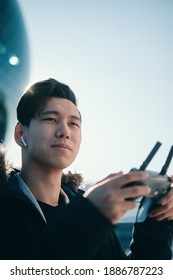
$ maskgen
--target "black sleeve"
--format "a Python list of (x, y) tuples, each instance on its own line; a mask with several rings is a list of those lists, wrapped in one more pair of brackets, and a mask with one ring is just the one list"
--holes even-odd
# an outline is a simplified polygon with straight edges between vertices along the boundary
[(162, 260), (171, 259), (172, 257), (171, 249), (172, 239), (172, 221), (157, 221), (154, 219), (148, 218), (142, 223), (137, 223), (134, 225), (133, 238), (131, 245), (131, 258), (134, 259), (149, 259), (158, 260), (158, 259)]
[(43, 219), (40, 219), (38, 212), (31, 208), (28, 212), (27, 206), (19, 200), (4, 199), (0, 199), (0, 260), (17, 259), (24, 259), (25, 255), (29, 250), (35, 244), (36, 240), (36, 236), (38, 236), (40, 231), (44, 229), (45, 225)]

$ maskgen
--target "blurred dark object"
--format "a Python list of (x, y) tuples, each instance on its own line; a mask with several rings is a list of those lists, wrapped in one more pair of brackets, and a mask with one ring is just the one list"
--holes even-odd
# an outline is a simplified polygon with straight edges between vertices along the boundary
[(7, 110), (4, 98), (2, 93), (0, 91), (0, 143), (2, 143), (4, 141), (7, 127)]
[[(17, 102), (28, 84), (29, 76), (29, 64), (30, 60), (28, 43), (27, 32), (24, 22), (21, 10), (19, 6), (18, 1), (14, 0), (0, 0), (0, 143), (5, 137), (7, 142), (7, 136), (11, 136), (12, 131), (14, 131), (10, 129), (14, 126), (15, 118), (15, 110)], [(8, 120), (8, 126), (6, 125)]]

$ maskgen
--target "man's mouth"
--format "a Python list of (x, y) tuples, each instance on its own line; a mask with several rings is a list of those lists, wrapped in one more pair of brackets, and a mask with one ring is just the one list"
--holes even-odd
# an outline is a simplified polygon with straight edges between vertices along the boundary
[(54, 148), (60, 148), (68, 150), (72, 150), (71, 149), (68, 145), (64, 144), (55, 144), (51, 146)]

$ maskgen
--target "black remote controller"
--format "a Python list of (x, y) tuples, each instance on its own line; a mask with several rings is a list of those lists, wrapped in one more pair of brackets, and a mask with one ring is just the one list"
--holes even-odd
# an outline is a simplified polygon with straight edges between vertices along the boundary
[[(148, 185), (151, 189), (151, 190), (150, 194), (146, 197), (141, 198), (142, 203), (141, 206), (141, 210), (139, 214), (138, 221), (140, 222), (144, 221), (152, 207), (156, 204), (159, 199), (169, 191), (172, 185), (172, 183), (169, 176), (166, 175), (168, 167), (169, 167), (171, 160), (173, 156), (173, 145), (171, 148), (168, 155), (164, 165), (163, 166), (160, 172), (150, 171), (151, 170), (146, 170), (146, 168), (162, 144), (158, 141), (147, 158), (143, 163), (139, 169), (134, 168), (130, 171), (133, 172), (146, 171), (149, 175), (149, 177), (145, 180), (136, 182), (132, 182), (123, 186), (122, 188), (131, 187), (137, 185), (142, 185), (140, 186)], [(139, 198), (129, 198), (126, 200), (136, 200)]]
[[(168, 192), (171, 187), (172, 182), (171, 184), (170, 178), (166, 175), (161, 175), (153, 171), (147, 170), (146, 171), (149, 175), (149, 176), (146, 180), (133, 182), (125, 185), (122, 188), (135, 186), (136, 185), (140, 186), (139, 185), (143, 186), (146, 185), (150, 187), (151, 188), (151, 192), (150, 193), (147, 197), (151, 197), (159, 199), (160, 198), (165, 194)], [(131, 172), (136, 172), (141, 171), (140, 169), (132, 169)], [(127, 200), (135, 200), (131, 198), (130, 198)]]

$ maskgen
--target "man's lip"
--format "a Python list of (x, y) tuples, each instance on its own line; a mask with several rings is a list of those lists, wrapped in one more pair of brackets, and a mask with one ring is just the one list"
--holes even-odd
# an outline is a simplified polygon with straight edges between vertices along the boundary
[(56, 144), (52, 145), (53, 148), (57, 148), (55, 147), (59, 148), (63, 148), (69, 150), (71, 150), (69, 146), (65, 144)]

